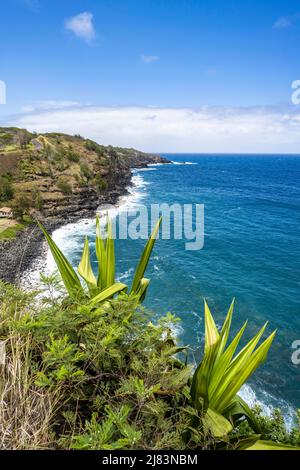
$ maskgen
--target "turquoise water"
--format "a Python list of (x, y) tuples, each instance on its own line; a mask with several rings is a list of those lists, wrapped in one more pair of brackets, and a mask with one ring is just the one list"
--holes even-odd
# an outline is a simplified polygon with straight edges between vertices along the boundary
[[(268, 405), (281, 406), (288, 415), (290, 407), (300, 407), (300, 366), (293, 365), (291, 359), (293, 341), (300, 339), (300, 315), (299, 282), (300, 265), (299, 220), (300, 194), (299, 184), (300, 158), (284, 156), (210, 156), (190, 155), (165, 155), (173, 161), (195, 163), (191, 165), (177, 164), (153, 167), (146, 171), (137, 172), (135, 178), (137, 185), (135, 189), (134, 204), (170, 203), (197, 203), (205, 205), (205, 244), (201, 251), (186, 251), (184, 240), (159, 240), (156, 245), (154, 255), (146, 276), (152, 279), (145, 305), (158, 315), (171, 311), (182, 319), (181, 326), (178, 331), (181, 341), (190, 345), (198, 358), (203, 339), (203, 298), (206, 298), (217, 321), (221, 323), (233, 297), (237, 298), (233, 326), (234, 332), (249, 318), (248, 336), (254, 334), (265, 321), (269, 321), (269, 333), (278, 327), (278, 334), (267, 361), (255, 374), (243, 394), (251, 401), (254, 397), (253, 390), (260, 401)], [(133, 273), (130, 267), (134, 266), (140, 254), (144, 241), (118, 240), (117, 245), (118, 277), (128, 283)], [(93, 226), (80, 227), (75, 234), (65, 233), (62, 243), (68, 250), (74, 265), (78, 264), (84, 230), (93, 233)], [(68, 246), (68, 237), (73, 239)]]

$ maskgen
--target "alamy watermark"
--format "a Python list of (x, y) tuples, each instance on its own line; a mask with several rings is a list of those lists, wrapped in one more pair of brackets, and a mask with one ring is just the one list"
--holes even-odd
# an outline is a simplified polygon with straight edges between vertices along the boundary
[(4, 81), (0, 80), (0, 105), (5, 105), (6, 103), (6, 85)]
[(295, 90), (292, 94), (291, 99), (292, 103), (295, 105), (299, 105), (300, 103), (300, 80), (294, 80), (292, 83), (292, 89)]
[(292, 345), (292, 348), (294, 351), (291, 357), (292, 363), (295, 365), (300, 365), (300, 340), (295, 340)]
[[(204, 245), (204, 204), (179, 204), (175, 203), (171, 205), (164, 203), (160, 204), (152, 204), (149, 206), (140, 205), (136, 208), (120, 210), (115, 218), (111, 218), (113, 239), (129, 239), (133, 240), (142, 239), (148, 239), (149, 233), (153, 232), (155, 226), (158, 219), (162, 217), (161, 225), (158, 237), (163, 240), (185, 240), (185, 249), (189, 251), (201, 250)], [(106, 206), (100, 209), (100, 214), (107, 212), (114, 211), (113, 206)]]

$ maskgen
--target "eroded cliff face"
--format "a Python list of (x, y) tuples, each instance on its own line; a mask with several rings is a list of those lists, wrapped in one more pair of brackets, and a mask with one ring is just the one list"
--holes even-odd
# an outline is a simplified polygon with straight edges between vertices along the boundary
[[(104, 146), (78, 136), (71, 136), (59, 133), (35, 135), (25, 130), (13, 128), (0, 128), (0, 177), (11, 184), (13, 191), (12, 199), (0, 203), (13, 208), (26, 203), (27, 211), (43, 222), (49, 231), (67, 223), (94, 216), (99, 204), (115, 204), (121, 195), (126, 194), (126, 189), (131, 182), (132, 168), (140, 168), (155, 163), (168, 163), (167, 160), (157, 155), (147, 154), (136, 150)], [(17, 283), (23, 271), (29, 267), (34, 260), (43, 250), (43, 236), (35, 224), (31, 224), (24, 230), (19, 232), (15, 239), (0, 242), (0, 279)]]
[(132, 168), (144, 167), (151, 163), (169, 163), (166, 159), (156, 155), (147, 154), (136, 150), (109, 146), (103, 146), (82, 137), (56, 133), (35, 135), (25, 130), (12, 128), (0, 128), (0, 176), (11, 179), (14, 191), (14, 199), (7, 201), (5, 205), (17, 206), (19, 200), (22, 205), (22, 198), (30, 204), (32, 212), (45, 219), (54, 218), (65, 218), (69, 219), (87, 216), (103, 203), (115, 203), (120, 195), (125, 193), (125, 189), (130, 183)]

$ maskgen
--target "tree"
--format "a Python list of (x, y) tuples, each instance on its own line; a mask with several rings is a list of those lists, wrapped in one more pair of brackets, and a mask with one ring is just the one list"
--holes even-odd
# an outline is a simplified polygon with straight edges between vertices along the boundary
[(14, 192), (13, 187), (11, 182), (8, 178), (4, 177), (0, 177), (0, 201), (7, 201), (13, 198)]
[(31, 208), (34, 207), (34, 203), (32, 195), (29, 194), (25, 192), (19, 192), (15, 197), (12, 202), (12, 208), (17, 217), (22, 218), (25, 214), (28, 215)]

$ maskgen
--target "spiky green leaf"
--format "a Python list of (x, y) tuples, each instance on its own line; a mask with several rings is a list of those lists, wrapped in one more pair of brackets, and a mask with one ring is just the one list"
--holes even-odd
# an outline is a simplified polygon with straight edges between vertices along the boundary
[(79, 265), (78, 268), (78, 272), (81, 277), (85, 280), (91, 292), (94, 291), (97, 286), (97, 282), (93, 272), (90, 260), (90, 252), (88, 239), (86, 236), (85, 240), (84, 247), (81, 260)]
[(124, 291), (127, 289), (127, 285), (120, 283), (116, 283), (111, 286), (105, 289), (101, 292), (91, 299), (90, 304), (91, 306), (95, 306), (111, 298), (117, 293)]
[(233, 427), (232, 425), (226, 418), (216, 411), (210, 408), (208, 408), (206, 413), (204, 417), (202, 418), (203, 424), (206, 430), (210, 432), (215, 438), (224, 438), (232, 431)]
[(79, 278), (71, 265), (58, 247), (55, 243), (50, 235), (44, 227), (39, 221), (38, 223), (39, 227), (45, 236), (54, 259), (57, 267), (59, 271), (64, 284), (69, 295), (72, 296), (77, 293), (83, 291)]
[(138, 265), (136, 269), (131, 289), (131, 293), (136, 292), (141, 281), (144, 276), (150, 257), (157, 237), (162, 220), (162, 217), (160, 217), (155, 226), (153, 231), (150, 236), (146, 245), (143, 252)]

